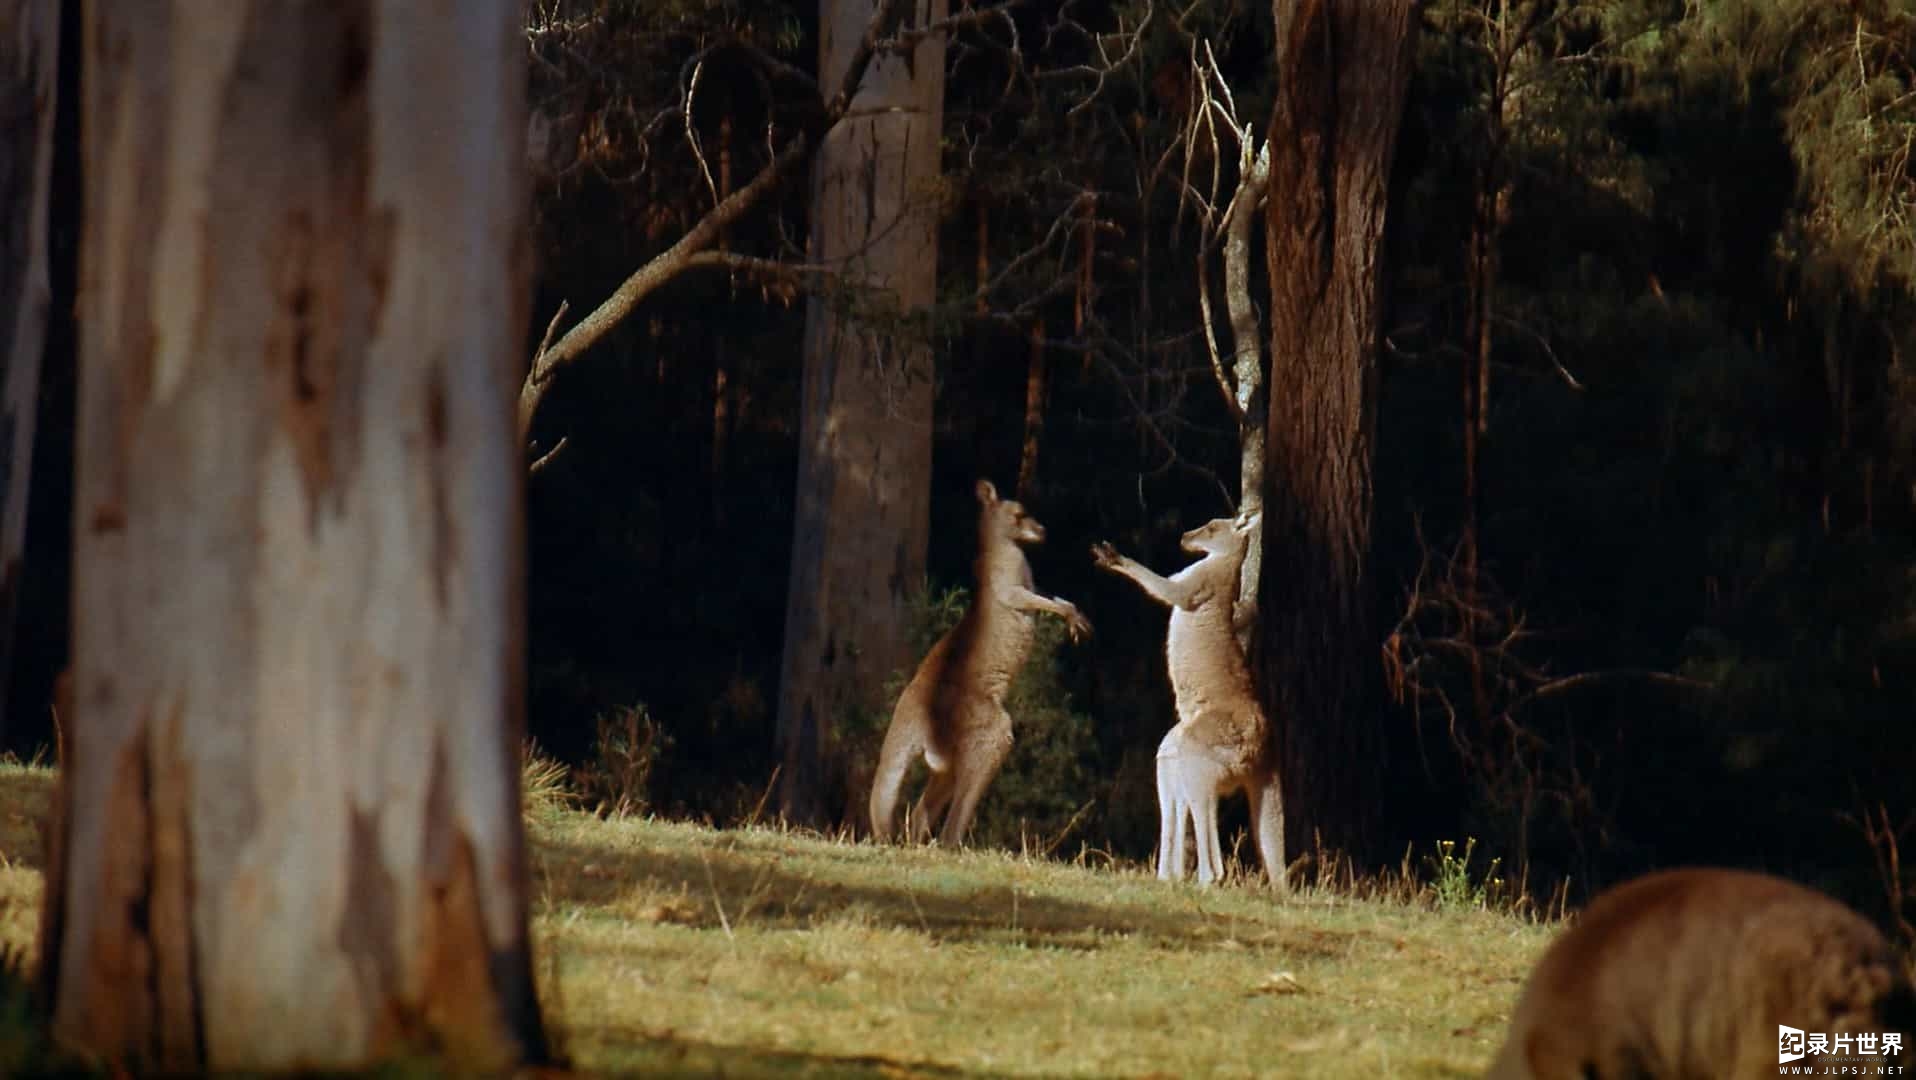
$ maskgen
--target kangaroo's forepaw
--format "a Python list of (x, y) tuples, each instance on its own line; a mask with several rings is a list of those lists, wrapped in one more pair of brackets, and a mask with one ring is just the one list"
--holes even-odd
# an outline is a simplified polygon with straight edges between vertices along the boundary
[(1068, 635), (1074, 643), (1080, 642), (1092, 635), (1093, 631), (1091, 624), (1075, 606), (1068, 606), (1064, 614)]

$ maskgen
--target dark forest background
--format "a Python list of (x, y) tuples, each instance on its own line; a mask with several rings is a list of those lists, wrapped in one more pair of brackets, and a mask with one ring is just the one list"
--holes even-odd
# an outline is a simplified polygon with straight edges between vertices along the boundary
[[(1370, 582), (1377, 636), (1372, 707), (1386, 711), (1388, 796), (1370, 864), (1468, 837), (1542, 889), (1567, 876), (1578, 893), (1652, 866), (1697, 862), (1759, 866), (1823, 884), (1882, 916), (1908, 916), (1883, 856), (1916, 816), (1916, 388), (1911, 378), (1916, 280), (1916, 10), (1895, 0), (1432, 2), (1421, 12), (1419, 51), (1391, 186)], [(954, 615), (973, 552), (975, 478), (1018, 487), (1051, 536), (1031, 557), (1040, 589), (1077, 602), (1098, 630), (1083, 646), (1048, 630), (1018, 697), (1019, 757), (986, 799), (986, 841), (1145, 859), (1156, 835), (1150, 756), (1174, 716), (1162, 657), (1164, 612), (1091, 565), (1086, 548), (1106, 538), (1160, 571), (1182, 565), (1178, 533), (1233, 509), (1239, 448), (1202, 339), (1197, 269), (1206, 239), (1188, 198), (1232, 144), (1191, 142), (1195, 58), (1212, 57), (1240, 118), (1261, 132), (1270, 113), (1270, 6), (1230, 3), (1171, 7), (1102, 1), (1023, 5), (959, 31), (948, 53), (938, 310), (890, 332), (928, 335), (937, 355), (930, 567), (921, 644)], [(804, 277), (688, 269), (552, 383), (533, 441), (568, 445), (530, 478), (531, 736), (625, 806), (731, 824), (754, 813), (778, 759), (773, 727), (791, 545)], [(709, 160), (748, 176), (767, 160), (767, 124), (802, 125), (815, 105), (762, 78), (761, 55), (812, 71), (818, 54), (814, 3), (601, 0), (530, 7), (538, 253), (535, 338), (562, 300), (584, 312), (710, 210), (713, 194), (685, 133), (683, 102), (699, 61), (691, 123)], [(51, 741), (50, 688), (67, 652), (77, 200), (76, 87), (62, 90), (53, 251), (57, 294), (42, 396), (20, 626), (7, 688), (5, 747), (23, 753)], [(727, 249), (790, 260), (802, 254), (809, 199), (802, 174), (728, 230)], [(884, 716), (842, 718), (847, 800)], [(1489, 373), (1467, 500), (1465, 383)], [(1092, 244), (1052, 234), (1095, 196)], [(1474, 588), (1459, 589), (1456, 556), (1468, 532), (1478, 554)], [(977, 303), (980, 262), (1007, 280)], [(1026, 416), (1037, 363), (1041, 428)], [(1260, 256), (1251, 296), (1269, 296)]]

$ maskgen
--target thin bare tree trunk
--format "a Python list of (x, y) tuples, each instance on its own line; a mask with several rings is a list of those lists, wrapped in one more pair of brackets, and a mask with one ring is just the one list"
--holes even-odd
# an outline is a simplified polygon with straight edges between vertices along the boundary
[(1278, 86), (1270, 131), (1271, 191), (1267, 212), (1267, 261), (1272, 298), (1265, 545), (1260, 607), (1263, 688), (1277, 735), (1292, 850), (1310, 850), (1319, 835), (1329, 845), (1361, 853), (1370, 839), (1381, 792), (1384, 740), (1368, 691), (1378, 650), (1370, 629), (1367, 565), (1370, 547), (1376, 358), (1380, 313), (1379, 251), (1384, 229), (1388, 182), (1414, 50), (1414, 0), (1275, 0)]
[[(834, 298), (815, 296), (809, 301), (801, 405), (796, 517), (777, 725), (782, 754), (781, 810), (790, 820), (822, 821), (833, 724), (847, 709), (875, 707), (884, 678), (914, 659), (906, 652), (908, 599), (922, 584), (929, 524), (932, 370), (929, 348), (909, 328), (856, 316)], [(815, 160), (811, 260), (841, 268), (858, 305), (906, 316), (935, 300), (937, 206), (944, 71), (943, 36), (923, 34), (907, 57), (890, 53), (872, 60), (846, 119), (828, 132)], [(857, 57), (875, 12), (873, 0), (821, 0), (821, 81), (832, 85)], [(897, 24), (920, 28), (946, 17), (946, 0), (905, 0), (897, 6)]]
[[(1250, 294), (1250, 257), (1252, 229), (1269, 183), (1269, 149), (1267, 145), (1251, 158), (1251, 165), (1241, 180), (1226, 227), (1224, 251), (1225, 297), (1233, 344), (1232, 387), (1239, 430), (1240, 464), (1239, 514), (1261, 513), (1264, 506), (1267, 394), (1261, 327)], [(1263, 560), (1263, 529), (1261, 523), (1250, 532), (1232, 623), (1240, 645), (1250, 655), (1258, 621), (1258, 598)]]
[(1018, 500), (1030, 499), (1035, 480), (1044, 422), (1043, 407), (1047, 391), (1047, 360), (1042, 322), (1034, 319), (1028, 335), (1029, 347), (1021, 456), (1016, 488)]
[[(1469, 243), (1466, 289), (1468, 307), (1465, 331), (1467, 349), (1462, 361), (1463, 485), (1463, 525), (1458, 557), (1465, 603), (1459, 608), (1464, 640), (1475, 641), (1480, 610), (1480, 554), (1482, 538), (1481, 445), (1486, 434), (1490, 370), (1494, 343), (1492, 325), (1494, 296), (1497, 280), (1497, 250), (1507, 198), (1501, 184), (1501, 100), (1495, 105), (1492, 156), (1485, 164), (1476, 197)], [(1491, 705), (1481, 651), (1473, 648), (1467, 654), (1472, 699), (1471, 710), (1477, 731), (1484, 731), (1490, 722)]]
[(0, 0), (0, 223), (0, 433), (0, 737), (5, 735), (5, 708), (22, 576), (39, 379), (49, 310), (48, 224), (60, 17), (57, 0)]
[(529, 960), (526, 876), (517, 766), (524, 693), (522, 482), (514, 409), (527, 291), (523, 48), (517, 2), (92, 0), (85, 11), (85, 188), (75, 530), (74, 664), (60, 880), (49, 883), (48, 966), (56, 1033), (67, 1045), (144, 1070), (355, 1068), (400, 1052), (434, 1049), (465, 1068), (498, 1068), (546, 1053)]
[[(722, 527), (725, 520), (725, 482), (731, 419), (730, 410), (731, 368), (725, 335), (715, 335), (713, 341), (713, 357), (711, 445), (708, 473), (710, 512), (713, 525)], [(719, 136), (719, 197), (722, 202), (732, 194), (732, 120), (729, 112), (721, 120)], [(717, 247), (721, 252), (729, 249), (729, 227), (720, 231)]]
[[(1525, 32), (1513, 20), (1505, 0), (1493, 16), (1488, 3), (1484, 8), (1486, 44), (1491, 59), (1491, 81), (1484, 104), (1485, 152), (1477, 172), (1467, 250), (1466, 283), (1465, 355), (1462, 359), (1463, 521), (1458, 557), (1464, 602), (1460, 610), (1464, 640), (1475, 641), (1480, 610), (1481, 492), (1482, 441), (1487, 432), (1490, 368), (1494, 343), (1492, 316), (1498, 273), (1498, 248), (1508, 205), (1504, 162), (1508, 146), (1507, 114), (1513, 65)], [(1468, 650), (1472, 718), (1480, 733), (1490, 722), (1490, 702), (1481, 652)]]

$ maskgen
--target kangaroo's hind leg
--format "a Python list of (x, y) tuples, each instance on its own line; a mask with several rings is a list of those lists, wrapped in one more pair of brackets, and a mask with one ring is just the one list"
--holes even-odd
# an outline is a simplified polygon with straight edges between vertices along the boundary
[(947, 761), (945, 770), (932, 772), (916, 805), (910, 812), (910, 834), (914, 843), (926, 843), (930, 838), (935, 826), (951, 805), (956, 789), (956, 770)]
[(1284, 852), (1284, 817), (1281, 786), (1274, 768), (1268, 776), (1255, 779), (1247, 787), (1251, 805), (1251, 823), (1259, 853), (1271, 887), (1280, 892), (1288, 892), (1287, 871)]
[(963, 845), (973, 822), (982, 796), (1009, 756), (1012, 743), (1009, 716), (1000, 710), (1001, 722), (985, 730), (969, 733), (954, 762), (956, 790), (952, 809), (945, 819), (940, 834), (940, 845), (954, 848)]
[(1169, 761), (1171, 780), (1186, 811), (1179, 815), (1177, 848), (1182, 846), (1183, 818), (1187, 813), (1191, 821), (1196, 849), (1198, 881), (1202, 884), (1210, 884), (1222, 876), (1222, 860), (1217, 821), (1217, 805), (1226, 780), (1224, 767), (1199, 749), (1187, 745), (1173, 756), (1160, 759), (1161, 763)]
[(1157, 862), (1157, 877), (1161, 880), (1182, 880), (1187, 870), (1186, 839), (1188, 829), (1187, 820), (1191, 808), (1178, 779), (1176, 752), (1174, 745), (1168, 737), (1156, 760), (1158, 802), (1160, 813), (1160, 829)]
[(897, 804), (905, 778), (912, 762), (924, 752), (926, 724), (921, 710), (915, 709), (907, 702), (901, 702), (883, 742), (873, 780), (868, 807), (873, 837), (882, 842), (891, 840), (896, 822)]
[(1223, 872), (1221, 849), (1217, 819), (1218, 793), (1215, 788), (1200, 788), (1194, 793), (1191, 801), (1194, 837), (1197, 848), (1199, 883), (1209, 885), (1221, 879)]

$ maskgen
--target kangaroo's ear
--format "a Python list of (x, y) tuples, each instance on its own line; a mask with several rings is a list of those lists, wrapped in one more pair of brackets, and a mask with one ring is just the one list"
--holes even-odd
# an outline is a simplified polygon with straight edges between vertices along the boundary
[(1261, 519), (1261, 511), (1252, 511), (1245, 513), (1239, 513), (1234, 526), (1236, 532), (1244, 532), (1256, 527)]
[(989, 506), (997, 502), (999, 498), (994, 485), (989, 480), (981, 479), (977, 482), (976, 493), (979, 502), (985, 506)]

